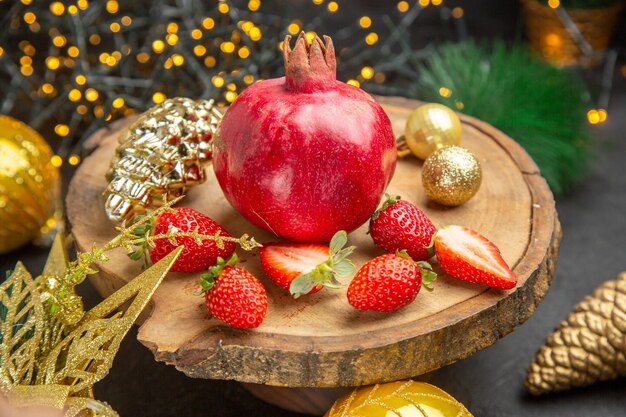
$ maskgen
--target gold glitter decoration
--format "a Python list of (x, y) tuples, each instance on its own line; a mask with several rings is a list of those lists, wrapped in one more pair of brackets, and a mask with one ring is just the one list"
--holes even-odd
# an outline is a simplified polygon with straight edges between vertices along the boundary
[(51, 164), (52, 151), (44, 139), (35, 131), (26, 125), (12, 118), (0, 115), (0, 253), (4, 253), (30, 242), (60, 225), (62, 217), (59, 209), (59, 173), (57, 168)]
[(411, 113), (406, 122), (404, 136), (400, 138), (398, 146), (400, 157), (406, 156), (410, 152), (421, 159), (426, 159), (432, 152), (445, 147), (455, 145), (459, 145), (461, 141), (461, 123), (456, 113), (449, 108), (443, 105), (435, 103), (430, 103), (418, 107)]
[(447, 206), (456, 206), (464, 203), (474, 196), (480, 187), (482, 179), (482, 170), (479, 162), (473, 154), (468, 150), (458, 146), (452, 146), (440, 149), (428, 157), (422, 166), (422, 181), (426, 194), (434, 201)]
[[(28, 272), (20, 262), (5, 282), (0, 287), (1, 334), (0, 353), (0, 389), (15, 407), (45, 406), (55, 409), (63, 409), (65, 417), (91, 416), (96, 417), (118, 417), (117, 413), (106, 404), (93, 399), (93, 385), (107, 374), (122, 341), (184, 248), (178, 248), (85, 314), (76, 325), (71, 327), (63, 325), (46, 308), (46, 300), (39, 288), (48, 288), (47, 281), (54, 277), (68, 276), (76, 265), (67, 262), (64, 239), (59, 235), (55, 240), (42, 275), (33, 280)], [(129, 305), (124, 311), (119, 311), (124, 305)]]
[(626, 376), (626, 272), (622, 272), (616, 279), (605, 282), (590, 295), (583, 299), (547, 339), (546, 344), (540, 348), (529, 368), (525, 384), (529, 392), (536, 395), (589, 385), (598, 382)]
[(146, 210), (161, 206), (164, 202), (183, 195), (194, 185), (202, 183), (206, 180), (204, 167), (211, 161), (211, 142), (222, 116), (214, 105), (214, 101), (196, 101), (185, 98), (173, 98), (164, 101), (141, 115), (120, 138), (116, 153), (107, 176), (109, 183), (104, 193), (106, 214), (112, 221), (131, 220), (137, 215), (145, 214)]
[(432, 385), (426, 383), (407, 380), (359, 388), (336, 401), (324, 417), (368, 417), (391, 416), (414, 417), (472, 417), (471, 413), (459, 402), (453, 397), (444, 391)]

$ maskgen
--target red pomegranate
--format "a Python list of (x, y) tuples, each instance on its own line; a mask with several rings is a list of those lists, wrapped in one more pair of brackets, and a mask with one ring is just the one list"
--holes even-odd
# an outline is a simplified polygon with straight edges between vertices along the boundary
[(301, 32), (292, 51), (288, 35), (284, 42), (285, 77), (257, 82), (242, 92), (225, 113), (214, 142), (213, 165), (219, 183), (227, 199), (251, 223), (288, 240), (306, 242), (326, 242), (339, 230), (351, 231), (367, 221), (376, 208), (395, 170), (396, 156), (395, 140), (389, 118), (378, 103), (363, 90), (336, 80), (336, 64), (333, 44), (329, 37), (324, 37), (326, 45), (317, 36), (309, 47), (305, 36)]

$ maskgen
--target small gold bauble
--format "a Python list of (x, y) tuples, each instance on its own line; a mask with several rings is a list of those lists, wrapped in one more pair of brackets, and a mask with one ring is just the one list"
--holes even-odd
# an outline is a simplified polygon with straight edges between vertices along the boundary
[(464, 203), (476, 194), (481, 184), (482, 176), (482, 170), (479, 162), (469, 150), (458, 146), (451, 146), (436, 151), (427, 158), (422, 169), (422, 181), (425, 191), (429, 198), (441, 204), (449, 206), (457, 206)]
[(429, 103), (421, 106), (415, 109), (408, 118), (405, 127), (405, 140), (412, 153), (419, 158), (425, 159), (433, 152), (444, 147), (455, 145), (459, 145), (461, 141), (461, 124), (459, 119), (455, 112), (443, 105), (435, 103)]
[(5, 253), (35, 239), (47, 228), (52, 227), (53, 218), (59, 187), (59, 171), (51, 164), (52, 151), (42, 136), (26, 125), (10, 117), (0, 115), (0, 253)]

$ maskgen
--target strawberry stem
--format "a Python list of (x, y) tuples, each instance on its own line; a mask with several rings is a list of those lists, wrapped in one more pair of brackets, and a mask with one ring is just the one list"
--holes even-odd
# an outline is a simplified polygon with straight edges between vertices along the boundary
[(235, 266), (239, 260), (237, 255), (233, 254), (231, 258), (227, 262), (221, 257), (217, 257), (217, 263), (209, 269), (207, 273), (203, 274), (198, 282), (202, 289), (202, 291), (197, 292), (196, 295), (201, 295), (205, 293), (211, 289), (224, 269), (224, 268), (229, 267)]
[(382, 206), (372, 214), (371, 219), (371, 220), (375, 220), (380, 214), (383, 211), (390, 206), (396, 203), (400, 200), (401, 200), (401, 196), (396, 196), (392, 197), (389, 193), (385, 193), (385, 199), (386, 199)]

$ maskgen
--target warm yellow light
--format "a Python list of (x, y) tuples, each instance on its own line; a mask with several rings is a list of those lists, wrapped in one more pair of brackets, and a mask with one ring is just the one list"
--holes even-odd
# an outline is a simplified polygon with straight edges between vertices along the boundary
[(79, 114), (84, 115), (88, 112), (88, 110), (87, 106), (81, 104), (76, 107), (76, 110)]
[(228, 91), (236, 91), (237, 87), (235, 83), (229, 83), (226, 87)]
[(85, 97), (87, 101), (94, 102), (98, 99), (99, 95), (98, 91), (92, 88), (88, 88), (85, 92)]
[(121, 30), (121, 26), (119, 23), (115, 22), (114, 22), (110, 24), (110, 30), (114, 33), (116, 33), (120, 31)]
[(204, 60), (205, 67), (212, 68), (216, 65), (216, 59), (212, 56), (207, 56)]
[(463, 110), (464, 108), (464, 103), (461, 101), (456, 101), (455, 99), (455, 107), (459, 110)]
[(419, 0), (418, 2), (422, 7), (426, 7), (430, 4), (430, 0)]
[(291, 23), (290, 25), (289, 23), (287, 30), (290, 34), (294, 35), (298, 34), (300, 30), (300, 26), (296, 23)]
[(23, 66), (28, 66), (32, 65), (32, 58), (28, 56), (22, 56), (20, 59), (20, 64)]
[(373, 45), (378, 42), (378, 36), (376, 33), (372, 32), (365, 37), (365, 40), (366, 44), (371, 45)]
[(111, 67), (116, 65), (118, 62), (117, 58), (115, 56), (111, 55), (107, 57), (106, 61), (106, 65), (111, 66)]
[(329, 4), (328, 2), (327, 8), (329, 12), (334, 13), (339, 9), (339, 6), (337, 2), (333, 1), (332, 0)]
[(222, 44), (220, 46), (221, 51), (225, 53), (230, 53), (234, 52), (235, 48), (235, 46), (233, 42), (228, 41), (226, 42), (222, 42)]
[(250, 50), (246, 47), (244, 46), (238, 50), (238, 54), (240, 58), (245, 59), (249, 57), (250, 55)]
[(109, 54), (107, 53), (103, 53), (99, 55), (99, 60), (102, 64), (106, 64), (108, 57), (109, 59)]
[[(35, 55), (36, 50), (33, 46), (29, 44), (24, 47), (24, 53), (27, 55), (33, 57), (31, 56)], [(1, 56), (3, 51), (1, 47), (0, 50), (0, 56)]]
[(224, 2), (220, 2), (218, 6), (218, 11), (223, 14), (225, 14), (229, 12), (229, 5)]
[(32, 2), (32, 0), (21, 0), (21, 2), (25, 5), (30, 5)]
[(227, 93), (226, 91), (225, 97), (228, 102), (231, 103), (237, 98), (237, 93), (236, 93), (232, 91), (228, 91)]
[(548, 6), (554, 9), (558, 8), (560, 4), (560, 1), (558, 0), (548, 0)]
[(68, 158), (68, 163), (73, 166), (78, 165), (80, 162), (80, 158), (78, 155), (74, 154)]
[(36, 20), (36, 16), (35, 14), (31, 12), (28, 12), (24, 14), (24, 20), (28, 25), (33, 24)]
[(59, 155), (55, 155), (51, 157), (50, 161), (53, 166), (57, 168), (62, 166), (63, 162), (63, 160)]
[(68, 8), (68, 13), (72, 15), (73, 15), (77, 14), (79, 10), (78, 9), (75, 5), (70, 5)]
[(191, 33), (191, 37), (196, 40), (200, 40), (202, 37), (202, 31), (198, 29), (193, 29)]
[(360, 82), (354, 79), (351, 79), (346, 82), (346, 83), (353, 86), (358, 87), (356, 88), (360, 87)]
[(59, 36), (55, 36), (52, 40), (53, 44), (57, 47), (63, 47), (66, 43), (66, 39), (64, 36), (58, 35)]
[(171, 69), (173, 66), (173, 62), (171, 57), (168, 57), (165, 61), (163, 65), (165, 69)]
[(149, 54), (145, 52), (140, 52), (142, 53), (137, 54), (136, 58), (138, 62), (143, 64), (144, 63), (148, 62), (150, 58), (150, 56)]
[(82, 96), (82, 94), (80, 90), (76, 89), (73, 89), (68, 92), (68, 97), (70, 101), (75, 102), (80, 100)]
[(93, 34), (89, 36), (89, 42), (93, 45), (99, 45), (101, 41), (101, 39), (99, 35), (97, 34)]
[(68, 135), (70, 131), (69, 126), (65, 124), (57, 124), (54, 129), (55, 133), (59, 136), (64, 137)]
[(361, 69), (361, 76), (365, 79), (367, 80), (372, 78), (374, 75), (374, 71), (372, 67), (366, 66)]
[(0, 48), (0, 57), (3, 55), (4, 51), (4, 50), (1, 46)]
[(431, 0), (431, 2), (433, 6), (437, 6), (441, 5), (443, 0)]
[(161, 40), (156, 40), (152, 42), (152, 48), (154, 52), (158, 54), (162, 53), (165, 47), (165, 43)]
[(261, 1), (259, 0), (250, 0), (248, 3), (248, 7), (250, 11), (257, 12), (261, 5)]
[(55, 57), (50, 57), (46, 58), (46, 65), (49, 69), (53, 70), (57, 70), (60, 66), (60, 62), (59, 58)]
[(605, 122), (607, 118), (607, 114), (606, 110), (602, 109), (599, 109), (597, 110), (599, 118), (599, 123), (601, 123)]
[(305, 35), (306, 38), (308, 43), (311, 44), (317, 35), (316, 32), (312, 31), (308, 31), (310, 32), (306, 32)]
[(409, 3), (406, 1), (401, 1), (397, 3), (397, 9), (401, 12), (403, 13), (408, 11), (409, 9)]
[(114, 14), (118, 12), (119, 10), (119, 3), (115, 0), (108, 0), (106, 4), (106, 9), (110, 14)]
[(254, 27), (254, 23), (250, 21), (247, 21), (243, 22), (241, 27), (244, 32), (245, 33), (249, 35), (250, 30)]
[(86, 10), (88, 7), (88, 1), (86, 0), (78, 0), (77, 2), (77, 6), (82, 10)]
[(155, 92), (152, 97), (152, 99), (155, 104), (159, 104), (163, 102), (167, 97), (164, 93), (160, 92)]
[(194, 54), (199, 57), (200, 57), (206, 54), (207, 50), (205, 49), (207, 48), (202, 45), (196, 45), (193, 50)]
[(123, 16), (121, 20), (121, 23), (125, 26), (130, 26), (132, 23), (132, 18), (129, 16)]
[(450, 97), (452, 95), (452, 91), (449, 89), (445, 87), (440, 87), (438, 91), (439, 95), (446, 98)]
[(249, 85), (253, 83), (254, 81), (254, 76), (248, 74), (243, 77), (244, 84), (245, 83)]
[(223, 77), (219, 76), (216, 76), (212, 77), (212, 82), (215, 87), (219, 88), (223, 87), (224, 83), (224, 81)]
[(600, 116), (598, 111), (594, 109), (592, 109), (587, 112), (587, 117), (590, 124), (598, 124), (600, 121)]
[(112, 103), (112, 107), (116, 109), (119, 109), (123, 107), (125, 103), (125, 100), (121, 97), (117, 97)]
[(44, 93), (50, 95), (48, 94), (52, 94), (55, 90), (54, 86), (52, 84), (48, 83), (44, 83), (41, 88)]
[(205, 29), (210, 30), (215, 27), (215, 22), (212, 18), (208, 17), (203, 20), (202, 24)]
[(182, 66), (184, 63), (184, 58), (182, 55), (178, 54), (173, 54), (172, 57), (173, 64), (176, 66)]
[(34, 70), (32, 66), (28, 65), (29, 66), (24, 66), (20, 67), (20, 71), (22, 74), (23, 75), (27, 77), (33, 74)]
[(172, 22), (168, 24), (166, 30), (168, 34), (170, 34), (177, 33), (179, 29), (178, 24), (174, 22)]
[(102, 118), (104, 114), (104, 110), (102, 106), (100, 105), (96, 105), (98, 106), (94, 106), (93, 110), (94, 116), (96, 116), (98, 118)]
[(452, 10), (452, 17), (458, 19), (464, 16), (464, 11), (462, 7), (454, 7)]
[(80, 85), (84, 85), (86, 82), (86, 77), (83, 75), (79, 75), (75, 77), (75, 80), (76, 84)]
[(179, 39), (178, 35), (174, 34), (168, 34), (167, 36), (166, 34), (166, 39), (167, 43), (171, 46), (175, 46), (177, 43)]
[(317, 5), (319, 5), (323, 4), (324, 0), (312, 0), (313, 3)]
[(261, 29), (255, 26), (249, 30), (249, 34), (248, 34), (251, 40), (255, 41), (259, 41), (262, 37)]
[(79, 56), (80, 52), (80, 51), (76, 46), (72, 46), (68, 48), (67, 52), (70, 57), (75, 58)]
[(562, 40), (558, 34), (554, 33), (549, 33), (551, 34), (546, 35), (544, 39), (544, 42), (546, 46), (556, 48), (560, 47), (562, 43)]
[(51, 12), (55, 15), (59, 16), (63, 14), (65, 10), (65, 8), (64, 4), (58, 1), (51, 3), (49, 7)]
[(370, 27), (372, 23), (371, 18), (367, 17), (369, 16), (364, 16), (359, 19), (359, 25), (360, 27), (365, 29)]

